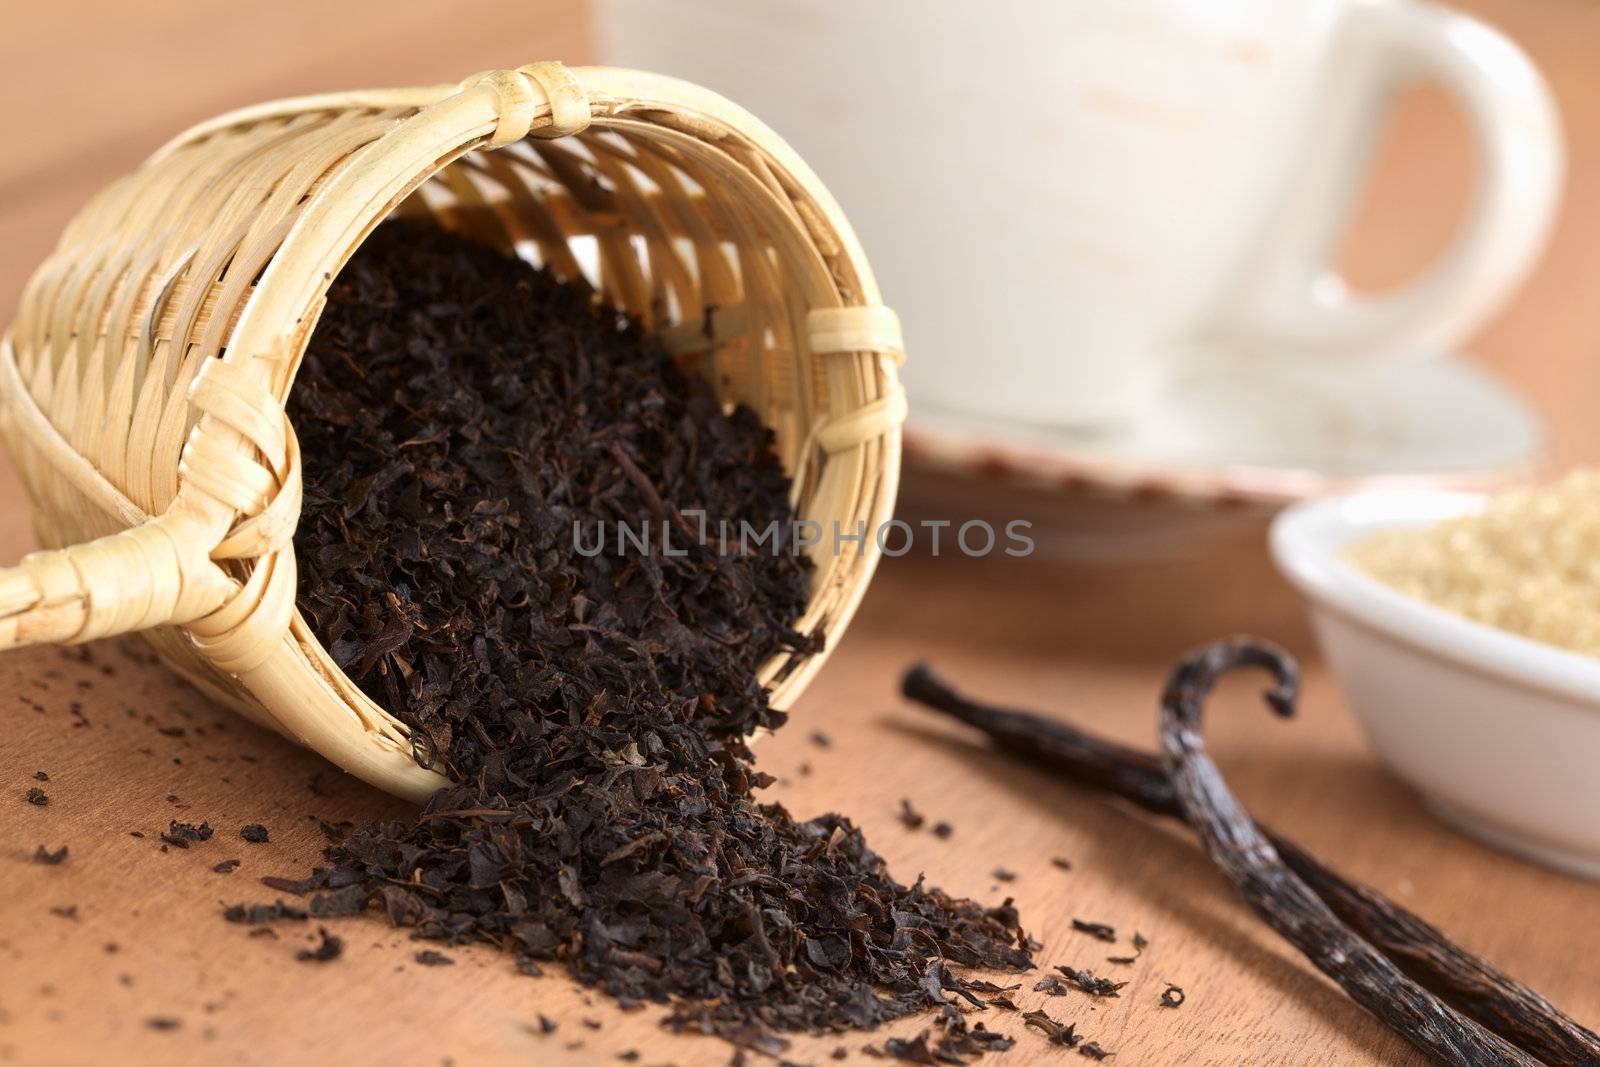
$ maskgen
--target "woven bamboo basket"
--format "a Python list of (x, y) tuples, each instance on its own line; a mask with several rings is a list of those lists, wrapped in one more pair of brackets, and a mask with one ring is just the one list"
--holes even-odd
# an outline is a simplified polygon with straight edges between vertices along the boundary
[[(593, 286), (597, 298), (634, 314), (669, 350), (768, 421), (793, 482), (797, 516), (868, 538), (816, 547), (813, 595), (800, 627), (835, 644), (863, 594), (880, 554), (869, 532), (890, 516), (900, 463), (900, 331), (838, 206), (794, 151), (742, 109), (697, 86), (639, 72), (541, 63), (473, 76), (458, 85), (331, 94), (272, 103), (228, 114), (184, 133), (88, 203), (28, 285), (0, 356), (0, 423), (33, 503), (40, 550), (0, 575), (0, 647), (79, 642), (139, 630), (164, 660), (200, 689), (386, 791), (420, 801), (445, 781), (413, 761), (407, 729), (340, 672), (297, 610), (294, 535), (301, 504), (301, 458), (284, 405), (330, 282), (367, 234), (390, 215), (425, 216)], [(826, 653), (765, 664), (775, 706), (791, 704)]]

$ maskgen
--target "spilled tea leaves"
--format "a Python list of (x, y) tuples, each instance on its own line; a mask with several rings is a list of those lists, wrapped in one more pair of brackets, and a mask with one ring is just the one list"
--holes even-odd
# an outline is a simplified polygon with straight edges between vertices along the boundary
[(1042, 1010), (1033, 1010), (1021, 1014), (1025, 1025), (1039, 1031), (1052, 1043), (1069, 1047), (1074, 1047), (1084, 1039), (1076, 1033), (1075, 1024), (1066, 1024), (1055, 1019)]
[(1126, 986), (1128, 982), (1116, 982), (1106, 978), (1097, 976), (1087, 970), (1081, 970), (1065, 965), (1058, 965), (1055, 969), (1075, 987), (1085, 993), (1097, 997), (1120, 997), (1120, 990)]
[(341, 956), (343, 951), (343, 942), (341, 938), (319, 927), (317, 933), (319, 941), (315, 948), (298, 950), (295, 958), (302, 962), (329, 962)]
[[(1031, 945), (1009, 904), (990, 910), (923, 884), (897, 882), (850, 821), (833, 813), (802, 821), (756, 795), (772, 779), (755, 768), (746, 735), (784, 723), (756, 676), (776, 656), (817, 651), (820, 637), (794, 629), (810, 598), (810, 566), (783, 532), (776, 550), (727, 555), (688, 536), (691, 515), (788, 530), (790, 486), (759, 417), (745, 407), (725, 408), (710, 386), (640, 335), (636, 325), (592, 304), (591, 294), (481, 245), (414, 223), (386, 223), (367, 239), (332, 286), (289, 403), (305, 462), (305, 502), (296, 536), (302, 613), (346, 675), (410, 729), (414, 758), (459, 782), (438, 792), (417, 819), (357, 827), (327, 848), (329, 889), (428, 940), (494, 943), (530, 972), (549, 961), (624, 1004), (668, 1003), (668, 1028), (719, 1035), (739, 1046), (777, 1055), (788, 1033), (841, 1032), (943, 1007), (943, 963), (1005, 971), (1031, 967)], [(672, 552), (655, 535), (638, 551), (581, 553), (574, 533), (617, 521), (672, 532)]]
[(907, 829), (914, 830), (920, 829), (925, 824), (925, 817), (913, 807), (909, 800), (902, 798), (900, 802), (899, 820)]
[(172, 820), (169, 824), (169, 830), (160, 835), (160, 839), (169, 845), (187, 850), (192, 844), (209, 841), (213, 835), (213, 829), (208, 823), (192, 824)]

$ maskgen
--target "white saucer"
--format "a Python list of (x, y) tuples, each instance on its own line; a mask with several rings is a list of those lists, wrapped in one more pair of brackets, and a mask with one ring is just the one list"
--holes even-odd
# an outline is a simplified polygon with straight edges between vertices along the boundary
[(1528, 405), (1490, 374), (1457, 356), (1430, 360), (1301, 370), (1242, 370), (1176, 383), (1136, 422), (1097, 432), (938, 411), (915, 401), (905, 434), (906, 480), (902, 498), (913, 515), (955, 506), (985, 519), (1032, 507), (1045, 553), (1138, 556), (1167, 553), (1247, 521), (1258, 523), (1282, 505), (1324, 493), (1401, 485), (1486, 490), (1529, 473), (1543, 452), (1541, 422)]

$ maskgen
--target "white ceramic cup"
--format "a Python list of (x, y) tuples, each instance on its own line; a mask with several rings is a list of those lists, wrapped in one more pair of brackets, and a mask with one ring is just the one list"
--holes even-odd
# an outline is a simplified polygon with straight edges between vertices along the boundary
[[(1448, 353), (1494, 311), (1530, 268), (1549, 228), (1564, 160), (1555, 108), (1540, 75), (1512, 42), (1481, 22), (1419, 0), (606, 0), (601, 21), (608, 61), (689, 77), (744, 104), (792, 143), (828, 183), (857, 229), (908, 337), (907, 383), (917, 405), (1046, 424), (1109, 424), (1135, 416), (1160, 389), (1196, 363), (1261, 357), (1299, 361), (1412, 358)], [(1388, 293), (1349, 293), (1331, 260), (1392, 97), (1404, 83), (1432, 79), (1451, 91), (1470, 120), (1480, 160), (1476, 197), (1451, 247), (1416, 279)]]

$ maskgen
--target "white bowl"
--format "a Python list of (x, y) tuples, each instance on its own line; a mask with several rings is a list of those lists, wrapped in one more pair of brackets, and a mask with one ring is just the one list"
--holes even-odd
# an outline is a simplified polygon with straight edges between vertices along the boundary
[(1600, 661), (1460, 617), (1399, 592), (1356, 570), (1341, 558), (1342, 548), (1377, 530), (1423, 525), (1478, 510), (1485, 498), (1475, 494), (1397, 488), (1304, 502), (1283, 512), (1271, 526), (1271, 551), (1279, 569), (1304, 594), (1323, 653), (1359, 716), (1381, 760), (1420, 792), (1428, 807), (1447, 822), (1495, 846), (1576, 874), (1600, 879)]

